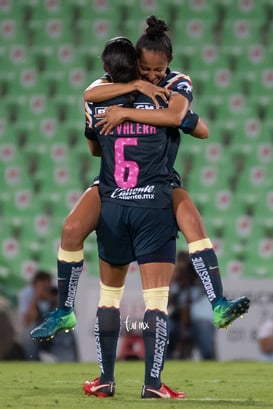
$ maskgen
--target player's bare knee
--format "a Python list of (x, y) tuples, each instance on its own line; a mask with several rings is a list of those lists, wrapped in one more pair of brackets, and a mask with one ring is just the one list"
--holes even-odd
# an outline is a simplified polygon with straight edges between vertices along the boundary
[(76, 220), (72, 222), (68, 220), (66, 220), (63, 227), (62, 234), (62, 246), (65, 247), (82, 247), (83, 243), (85, 237), (82, 225), (79, 221)]

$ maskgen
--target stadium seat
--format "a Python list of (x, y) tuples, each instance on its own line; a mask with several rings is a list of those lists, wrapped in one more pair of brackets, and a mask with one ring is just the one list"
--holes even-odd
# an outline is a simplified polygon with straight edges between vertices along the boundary
[(231, 3), (225, 9), (225, 19), (233, 19), (238, 18), (250, 20), (256, 20), (258, 19), (261, 23), (265, 21), (267, 17), (267, 13), (268, 9), (266, 3), (268, 2), (262, 0), (258, 2), (253, 0), (247, 1), (243, 0), (239, 0)]
[[(200, 79), (201, 81), (207, 77), (208, 77), (208, 74), (212, 75), (212, 73), (218, 70), (223, 69), (231, 71), (231, 64), (230, 57), (223, 49), (223, 48), (218, 46), (214, 43), (207, 42), (209, 43), (204, 42), (200, 47), (194, 47), (194, 53), (190, 47), (189, 62), (189, 72), (191, 77), (195, 77), (196, 80)], [(181, 53), (182, 55), (185, 53), (183, 45), (182, 48)], [(202, 66), (202, 70), (200, 70), (200, 66)], [(188, 50), (186, 47), (186, 53)], [(208, 79), (210, 80), (210, 76)]]
[(113, 37), (119, 35), (118, 24), (118, 16), (114, 15), (112, 19), (102, 18), (93, 19), (85, 18), (79, 20), (77, 29), (79, 30), (81, 42), (79, 45), (80, 48), (86, 49), (87, 46), (92, 47), (92, 43), (96, 43), (96, 49), (100, 51), (102, 50), (106, 41)]
[(178, 19), (174, 22), (174, 26), (172, 28), (172, 37), (178, 45), (178, 51), (179, 49), (179, 44), (182, 40), (181, 48), (183, 49), (183, 44), (189, 44), (193, 47), (200, 46), (204, 44), (215, 44), (215, 38), (213, 30), (214, 19), (205, 19), (201, 18), (195, 19), (193, 18), (184, 20)]
[(3, 46), (10, 46), (14, 44), (19, 41), (23, 43), (27, 43), (28, 42), (28, 38), (25, 30), (24, 29), (23, 23), (17, 15), (17, 19), (13, 13), (9, 17), (5, 17), (1, 12), (0, 24), (1, 44)]
[(246, 249), (245, 267), (246, 271), (246, 276), (259, 278), (272, 276), (272, 268), (271, 263), (273, 252), (273, 242), (271, 233), (267, 234), (264, 228), (261, 223), (261, 218), (256, 218), (254, 224), (253, 232), (255, 236), (255, 240), (251, 239), (248, 241)]
[[(185, 20), (187, 20), (191, 18), (206, 18), (204, 19), (215, 17), (216, 19), (216, 10), (215, 6), (212, 1), (206, 0), (186, 0), (184, 1), (180, 1), (181, 5), (180, 4), (177, 8), (177, 18), (181, 18)], [(175, 5), (178, 3), (174, 1), (173, 0), (173, 4)]]
[(225, 19), (221, 28), (220, 43), (223, 46), (231, 44), (243, 45), (254, 44), (258, 42), (262, 43), (261, 28), (262, 23), (259, 19), (251, 20), (244, 18), (237, 17), (228, 19), (230, 18)]

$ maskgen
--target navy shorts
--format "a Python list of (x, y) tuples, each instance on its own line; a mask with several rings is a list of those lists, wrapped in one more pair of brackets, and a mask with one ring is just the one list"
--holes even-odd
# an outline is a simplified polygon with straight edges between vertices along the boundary
[[(96, 233), (97, 233), (98, 252), (101, 259), (113, 265), (125, 265), (135, 260), (149, 262), (174, 262), (175, 258), (175, 240), (178, 231), (172, 208), (168, 209), (149, 208), (126, 206), (108, 202), (103, 202), (99, 221)], [(154, 257), (150, 258), (146, 256), (154, 253)], [(157, 251), (162, 248), (163, 252)], [(172, 245), (167, 244), (171, 241)]]

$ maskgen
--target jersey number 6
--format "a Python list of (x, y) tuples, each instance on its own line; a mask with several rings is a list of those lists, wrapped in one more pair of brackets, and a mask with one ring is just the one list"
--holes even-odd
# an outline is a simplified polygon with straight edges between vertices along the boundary
[(137, 184), (137, 180), (139, 172), (139, 167), (136, 162), (132, 161), (125, 160), (124, 154), (124, 150), (125, 146), (137, 146), (137, 138), (118, 138), (115, 142), (115, 166), (114, 177), (117, 184), (120, 188), (134, 188)]

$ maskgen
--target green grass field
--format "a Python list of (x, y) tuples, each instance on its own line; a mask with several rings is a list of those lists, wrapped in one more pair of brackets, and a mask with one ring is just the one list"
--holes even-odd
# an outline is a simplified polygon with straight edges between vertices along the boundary
[(116, 394), (114, 398), (102, 399), (85, 396), (82, 391), (82, 385), (85, 380), (96, 377), (99, 373), (97, 364), (92, 363), (60, 364), (0, 362), (0, 409), (37, 409), (82, 409), (96, 407), (102, 408), (121, 409), (163, 407), (169, 409), (178, 407), (199, 409), (256, 408), (273, 408), (273, 364), (269, 363), (245, 362), (207, 362), (167, 361), (165, 367), (162, 380), (175, 389), (181, 390), (187, 393), (187, 399), (181, 400), (140, 400), (140, 392), (143, 380), (143, 362), (118, 362), (116, 368)]

